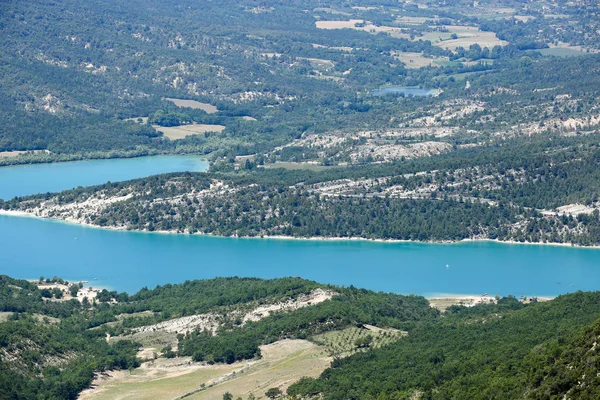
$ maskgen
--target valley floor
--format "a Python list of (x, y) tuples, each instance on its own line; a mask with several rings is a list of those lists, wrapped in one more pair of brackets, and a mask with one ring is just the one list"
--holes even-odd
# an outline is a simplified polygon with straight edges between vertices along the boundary
[[(234, 397), (241, 396), (245, 398), (252, 392), (259, 400), (269, 388), (278, 387), (284, 391), (288, 386), (304, 376), (316, 377), (330, 365), (331, 360), (324, 348), (305, 340), (283, 340), (261, 347), (262, 358), (258, 360), (214, 365), (193, 362), (190, 357), (181, 357), (170, 359), (161, 358), (143, 363), (141, 367), (132, 371), (115, 371), (99, 375), (91, 388), (83, 392), (79, 398), (83, 400), (123, 399), (142, 399), (163, 400), (181, 398), (198, 399), (220, 399), (226, 391), (232, 393)], [(141, 356), (151, 356), (153, 349), (149, 348), (142, 351)]]

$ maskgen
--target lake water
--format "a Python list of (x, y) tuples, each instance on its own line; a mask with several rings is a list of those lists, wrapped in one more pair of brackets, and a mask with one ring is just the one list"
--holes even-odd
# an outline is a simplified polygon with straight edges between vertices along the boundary
[(403, 94), (407, 96), (427, 96), (434, 95), (438, 92), (433, 89), (429, 89), (415, 88), (395, 86), (387, 86), (389, 87), (384, 87), (376, 90), (371, 93), (375, 96), (381, 96), (387, 94)]
[[(361, 241), (317, 241), (262, 239), (241, 239), (103, 230), (53, 221), (0, 215), (0, 273), (20, 278), (31, 278), (59, 276), (71, 280), (88, 280), (93, 285), (131, 292), (147, 286), (220, 276), (249, 276), (265, 278), (297, 276), (326, 283), (349, 285), (377, 290), (427, 295), (448, 293), (552, 296), (577, 290), (600, 290), (600, 250), (552, 246), (514, 245), (485, 242), (474, 242), (454, 244), (384, 243)], [(0, 196), (7, 197), (28, 193), (66, 189), (70, 187), (132, 178), (163, 172), (205, 169), (207, 164), (194, 157), (148, 157), (128, 160), (110, 160), (0, 168)]]
[(73, 188), (79, 186), (87, 186), (105, 183), (109, 181), (116, 182), (163, 173), (187, 171), (205, 171), (209, 163), (196, 156), (152, 156), (146, 157), (123, 159), (92, 160), (61, 163), (22, 165), (6, 167), (0, 167), (0, 199), (10, 199), (14, 197), (40, 193), (55, 192)]
[(362, 241), (322, 241), (220, 238), (195, 235), (176, 235), (105, 230), (31, 218), (0, 216), (0, 273), (23, 278), (58, 276), (73, 280), (85, 279), (96, 285), (132, 292), (146, 286), (221, 276), (249, 276), (265, 278), (297, 276), (322, 282), (357, 286), (377, 290), (428, 295), (436, 293), (553, 295), (578, 290), (596, 290), (600, 288), (600, 250), (550, 246), (512, 245), (489, 242), (474, 242), (455, 244), (382, 243)]

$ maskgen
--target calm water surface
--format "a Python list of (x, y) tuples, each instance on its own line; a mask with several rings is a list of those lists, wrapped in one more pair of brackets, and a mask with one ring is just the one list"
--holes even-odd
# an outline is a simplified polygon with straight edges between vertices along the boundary
[(267, 278), (287, 276), (298, 276), (323, 282), (357, 286), (377, 290), (428, 295), (438, 293), (540, 295), (552, 295), (579, 290), (596, 290), (600, 288), (600, 250), (550, 246), (512, 245), (484, 242), (444, 245), (405, 243), (380, 243), (361, 241), (316, 241), (218, 238), (195, 235), (174, 235), (102, 230), (58, 222), (28, 218), (0, 216), (0, 273), (23, 278), (57, 275), (69, 279), (85, 279), (94, 284), (131, 292), (147, 286), (220, 276), (249, 276)]
[[(287, 276), (297, 276), (322, 282), (357, 286), (377, 290), (427, 295), (445, 293), (519, 295), (552, 295), (579, 290), (600, 290), (600, 250), (549, 246), (510, 245), (487, 242), (446, 245), (403, 243), (381, 243), (361, 241), (298, 241), (294, 240), (218, 238), (194, 235), (172, 235), (103, 230), (52, 221), (0, 215), (0, 273), (22, 278), (31, 278), (59, 276), (71, 280), (86, 279), (93, 285), (131, 292), (147, 286), (220, 276), (249, 276), (267, 278)], [(139, 159), (89, 161), (72, 163), (0, 168), (0, 197), (8, 198), (18, 195), (67, 189), (73, 187), (134, 178), (165, 172), (206, 169), (207, 164), (194, 157), (148, 157)]]
[(40, 193), (55, 192), (82, 186), (87, 186), (105, 183), (109, 181), (116, 182), (163, 173), (189, 171), (205, 171), (208, 167), (208, 163), (198, 157), (188, 156), (154, 156), (125, 159), (91, 160), (62, 163), (40, 164), (0, 167), (0, 199), (9, 199), (14, 197)]

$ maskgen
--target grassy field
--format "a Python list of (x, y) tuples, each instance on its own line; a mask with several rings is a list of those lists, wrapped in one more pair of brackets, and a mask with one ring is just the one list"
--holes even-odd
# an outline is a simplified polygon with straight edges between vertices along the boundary
[(481, 62), (488, 65), (493, 64), (493, 60), (489, 59), (482, 59), (475, 61), (450, 61), (448, 57), (437, 57), (431, 58), (425, 57), (422, 53), (406, 52), (395, 52), (393, 56), (404, 63), (406, 69), (417, 69), (429, 66), (437, 66), (441, 67), (448, 66), (453, 66), (461, 64), (464, 65), (469, 66), (477, 64)]
[(516, 14), (516, 9), (508, 7), (491, 7), (487, 5), (477, 7), (460, 9), (464, 15), (472, 16), (476, 17), (480, 19), (502, 19), (509, 18)]
[[(366, 326), (362, 328), (353, 327), (338, 331), (334, 331), (315, 336), (311, 339), (316, 343), (325, 347), (331, 356), (347, 356), (361, 351), (365, 351), (369, 348), (378, 348), (397, 340), (407, 334), (404, 332), (392, 329), (383, 329), (370, 326)], [(366, 338), (367, 336), (371, 336), (372, 340), (369, 346), (361, 347), (357, 347), (357, 340)]]
[(153, 125), (154, 128), (164, 134), (164, 136), (171, 140), (175, 140), (183, 138), (188, 136), (202, 134), (208, 132), (214, 132), (221, 133), (226, 127), (222, 125), (194, 124), (189, 125), (185, 125), (173, 127), (162, 127), (157, 125)]
[(400, 28), (387, 26), (376, 26), (369, 22), (361, 26), (356, 26), (356, 24), (363, 24), (364, 20), (351, 19), (347, 21), (316, 21), (316, 27), (320, 29), (344, 29), (346, 28), (360, 30), (371, 33), (375, 33), (384, 32), (395, 38), (409, 38), (408, 34), (404, 32), (404, 28)]
[(352, 19), (347, 21), (316, 21), (316, 27), (320, 29), (325, 29), (329, 30), (334, 29), (341, 29), (348, 28), (355, 29), (355, 24), (365, 22), (362, 20), (356, 19)]
[(416, 69), (428, 66), (439, 65), (443, 62), (449, 62), (448, 57), (430, 58), (425, 57), (422, 53), (410, 52), (394, 52), (393, 56), (405, 64), (405, 68), (412, 69)]
[(494, 64), (494, 60), (492, 59), (482, 59), (484, 58), (473, 61), (462, 62), (463, 65), (470, 66), (476, 65), (480, 63), (486, 65), (490, 65)]
[(260, 360), (240, 362), (229, 365), (214, 365), (210, 366), (191, 362), (190, 358), (159, 359), (144, 363), (142, 367), (131, 372), (125, 371), (114, 372), (108, 379), (99, 379), (95, 381), (96, 387), (83, 393), (79, 399), (119, 399), (123, 400), (130, 399), (172, 400), (183, 396), (187, 399), (221, 399), (224, 393), (229, 392), (236, 398), (241, 395), (244, 399), (252, 392), (257, 399), (265, 398), (264, 394), (269, 388), (276, 387), (284, 390), (291, 384), (304, 376), (316, 377), (330, 365), (331, 360), (322, 347), (304, 340), (284, 340), (260, 348), (263, 356)]
[[(486, 32), (480, 31), (477, 27), (465, 26), (446, 26), (448, 32), (433, 32), (425, 34), (421, 39), (424, 40), (430, 40), (434, 45), (451, 50), (461, 47), (468, 49), (470, 45), (477, 43), (482, 47), (486, 47), (491, 48), (497, 45), (503, 46), (508, 44), (508, 42), (498, 39), (494, 32)], [(451, 39), (452, 34), (456, 34), (458, 38), (456, 39)]]
[(93, 389), (84, 391), (79, 398), (84, 399), (104, 399), (108, 400), (119, 399), (123, 400), (128, 399), (173, 399), (195, 390), (203, 383), (207, 383), (233, 371), (241, 366), (224, 365), (205, 367), (196, 365), (187, 359), (173, 359), (169, 360), (161, 359), (151, 362), (144, 363), (141, 368), (131, 371), (119, 371), (113, 372), (107, 377), (95, 380)]
[[(164, 136), (171, 140), (181, 139), (188, 136), (203, 134), (209, 132), (214, 132), (221, 133), (226, 127), (223, 125), (197, 124), (193, 124), (170, 127), (164, 127), (157, 125), (152, 125), (157, 131), (162, 132)], [(139, 118), (129, 118), (125, 120), (143, 124), (148, 123), (148, 117), (141, 117)], [(190, 100), (178, 100), (178, 102), (194, 102)], [(175, 99), (167, 99), (170, 100), (177, 100)], [(251, 120), (256, 120), (252, 118)]]
[(6, 322), (11, 314), (14, 314), (11, 312), (0, 312), (0, 323), (5, 322)]
[[(439, 47), (451, 50), (461, 47), (468, 49), (470, 45), (477, 43), (482, 47), (487, 47), (491, 48), (496, 45), (505, 46), (508, 42), (498, 39), (494, 32), (486, 32), (480, 31), (478, 27), (470, 26), (448, 25), (445, 32), (428, 32), (421, 36), (417, 36), (412, 40), (429, 40), (435, 45)], [(369, 22), (362, 24), (365, 21), (352, 19), (347, 21), (316, 21), (316, 27), (320, 29), (342, 29), (347, 28), (366, 31), (372, 33), (377, 33), (384, 32), (393, 37), (400, 38), (410, 38), (405, 29), (396, 27), (386, 26), (376, 26)], [(451, 38), (453, 34), (456, 34), (456, 39)], [(360, 24), (360, 26), (355, 25)]]
[(549, 56), (566, 57), (581, 56), (587, 54), (579, 48), (575, 47), (555, 47), (551, 48), (542, 49), (538, 50), (542, 55)]
[(169, 101), (180, 107), (204, 110), (208, 114), (213, 114), (219, 111), (217, 107), (213, 105), (206, 103), (199, 102), (194, 100), (189, 100), (170, 98), (163, 99)]
[(241, 372), (231, 376), (225, 381), (189, 397), (189, 399), (200, 400), (207, 400), (222, 399), (223, 394), (230, 392), (236, 398), (240, 396), (246, 399), (251, 392), (258, 399), (266, 399), (265, 392), (270, 388), (277, 387), (284, 391), (293, 383), (303, 377), (318, 377), (330, 364), (331, 360), (326, 354), (323, 348), (307, 341), (301, 340), (285, 340), (261, 347), (263, 358)]

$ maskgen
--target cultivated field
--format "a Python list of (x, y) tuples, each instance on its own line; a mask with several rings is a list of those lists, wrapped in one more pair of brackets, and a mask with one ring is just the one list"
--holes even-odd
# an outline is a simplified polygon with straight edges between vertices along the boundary
[(104, 399), (108, 400), (119, 399), (123, 400), (128, 399), (173, 399), (195, 390), (203, 383), (208, 383), (232, 372), (237, 369), (241, 369), (242, 365), (228, 365), (206, 366), (191, 362), (191, 358), (177, 358), (173, 359), (160, 359), (144, 363), (141, 367), (132, 371), (112, 371), (101, 375), (94, 380), (93, 387), (81, 393), (78, 399)]
[(347, 21), (316, 21), (316, 27), (319, 29), (329, 29), (327, 30), (336, 29), (344, 29), (346, 28), (355, 29), (355, 25), (364, 22), (363, 20), (356, 19), (352, 19)]
[(438, 65), (444, 63), (449, 62), (448, 57), (443, 57), (429, 58), (424, 56), (423, 53), (409, 52), (392, 52), (393, 56), (405, 64), (405, 68), (412, 69), (416, 69), (429, 66)]
[(224, 393), (229, 392), (236, 398), (240, 396), (246, 399), (251, 392), (258, 399), (266, 399), (265, 392), (270, 388), (277, 387), (284, 391), (293, 383), (303, 377), (317, 377), (330, 366), (331, 360), (322, 347), (304, 340), (285, 340), (261, 347), (263, 358), (239, 373), (229, 377), (227, 380), (188, 398), (196, 400), (206, 400), (221, 399)]
[(12, 158), (27, 154), (35, 154), (43, 152), (49, 153), (49, 151), (47, 150), (33, 150), (31, 151), (6, 151), (0, 152), (0, 158)]
[(460, 12), (466, 15), (470, 16), (474, 16), (480, 19), (489, 19), (510, 18), (516, 14), (516, 9), (509, 7), (497, 7), (486, 5), (480, 5), (475, 7), (461, 8)]
[(565, 57), (574, 56), (579, 56), (589, 53), (587, 52), (596, 53), (597, 51), (590, 49), (583, 48), (582, 46), (572, 46), (566, 43), (560, 42), (556, 44), (550, 44), (549, 48), (537, 50), (544, 55), (553, 56)]
[(392, 37), (401, 38), (409, 38), (409, 35), (406, 33), (404, 28), (391, 27), (387, 26), (378, 26), (374, 25), (370, 22), (365, 22), (364, 20), (353, 19), (346, 21), (316, 21), (316, 27), (320, 29), (347, 29), (345, 28), (360, 30), (371, 33), (375, 33), (384, 32), (389, 33)]
[(177, 106), (180, 107), (196, 109), (200, 109), (204, 111), (208, 114), (213, 114), (218, 112), (218, 108), (213, 105), (206, 103), (199, 102), (194, 100), (189, 100), (170, 98), (166, 98), (163, 100), (167, 100), (173, 103)]
[[(388, 344), (399, 339), (408, 333), (394, 329), (383, 329), (368, 325), (361, 328), (353, 327), (338, 331), (329, 332), (315, 336), (311, 339), (316, 343), (325, 347), (332, 356), (348, 356), (357, 352), (361, 352), (365, 351), (369, 348), (378, 348)], [(365, 345), (360, 345), (356, 342), (371, 336), (371, 342)]]
[(226, 127), (222, 125), (194, 124), (189, 125), (184, 125), (172, 127), (163, 127), (156, 125), (152, 125), (156, 130), (162, 132), (165, 136), (171, 140), (175, 140), (183, 138), (188, 136), (201, 134), (209, 132), (214, 132), (221, 133)]
[(208, 365), (192, 362), (189, 357), (169, 359), (159, 359), (144, 363), (141, 368), (131, 371), (116, 371), (96, 379), (94, 388), (85, 391), (79, 399), (122, 399), (134, 399), (169, 400), (184, 397), (191, 399), (221, 399), (224, 393), (229, 392), (236, 397), (241, 396), (245, 399), (252, 392), (257, 399), (265, 398), (264, 394), (269, 388), (278, 387), (283, 390), (303, 376), (316, 377), (329, 366), (331, 361), (322, 347), (304, 340), (283, 340), (261, 347), (262, 359), (240, 362), (229, 365)]
[[(467, 49), (473, 44), (479, 44), (482, 48), (485, 47), (491, 48), (497, 45), (504, 46), (508, 44), (508, 42), (498, 39), (494, 32), (484, 32), (479, 30), (479, 28), (470, 26), (446, 26), (447, 32), (433, 32), (427, 33), (419, 39), (426, 40), (430, 40), (435, 45), (439, 47), (451, 50), (455, 50), (458, 46)], [(451, 34), (456, 34), (458, 38), (456, 39), (451, 39)]]
[[(415, 36), (411, 39), (408, 28), (404, 28), (387, 26), (377, 26), (370, 22), (362, 20), (352, 19), (347, 21), (316, 21), (316, 27), (320, 29), (342, 29), (347, 28), (365, 31), (371, 33), (376, 33), (384, 32), (395, 38), (404, 38), (414, 40), (428, 40), (438, 47), (454, 50), (458, 47), (468, 48), (473, 44), (478, 44), (482, 47), (492, 48), (496, 45), (505, 46), (508, 42), (498, 39), (494, 32), (486, 32), (480, 31), (478, 27), (451, 25), (445, 26), (445, 31), (441, 32), (435, 31), (426, 33), (421, 36)], [(452, 34), (456, 34), (457, 38), (452, 40)]]
[(16, 157), (20, 155), (28, 153), (25, 151), (3, 151), (5, 152), (0, 152), (0, 158), (4, 157), (5, 158), (11, 158)]

